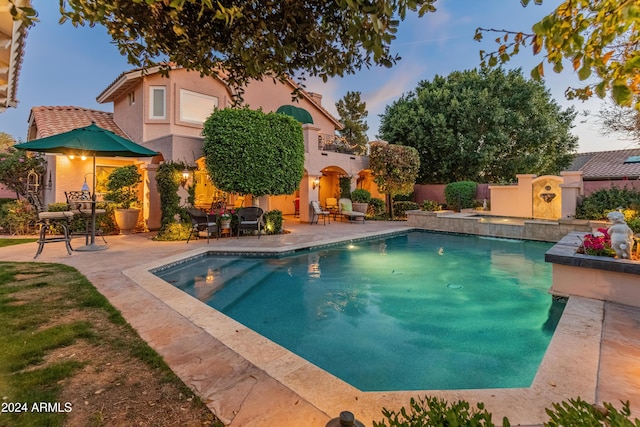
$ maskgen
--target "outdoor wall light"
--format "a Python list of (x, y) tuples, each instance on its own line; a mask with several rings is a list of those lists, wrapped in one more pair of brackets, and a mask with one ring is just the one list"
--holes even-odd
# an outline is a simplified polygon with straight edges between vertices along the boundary
[(190, 175), (190, 171), (188, 169), (184, 169), (186, 170), (183, 170), (181, 178), (181, 186), (184, 188), (186, 185), (189, 179)]
[(315, 187), (319, 187), (320, 182), (320, 178), (318, 177), (314, 179), (312, 183), (312, 188), (315, 189), (317, 188)]

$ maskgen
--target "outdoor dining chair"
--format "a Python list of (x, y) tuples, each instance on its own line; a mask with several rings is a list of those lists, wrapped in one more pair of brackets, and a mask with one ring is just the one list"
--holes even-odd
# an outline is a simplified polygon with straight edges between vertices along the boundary
[(258, 238), (260, 238), (262, 228), (264, 227), (263, 220), (263, 215), (264, 213), (262, 209), (258, 207), (252, 206), (238, 209), (236, 214), (238, 218), (238, 226), (237, 237), (239, 238), (241, 231), (258, 231)]
[(187, 207), (187, 213), (190, 218), (192, 226), (187, 240), (187, 244), (189, 243), (190, 239), (194, 232), (196, 233), (196, 238), (200, 237), (200, 232), (206, 232), (207, 242), (209, 244), (211, 233), (216, 233), (216, 240), (219, 235), (219, 231), (215, 216), (211, 216), (199, 209), (191, 207)]
[[(79, 215), (83, 217), (85, 221), (85, 231), (78, 233), (85, 235), (85, 244), (88, 245), (91, 231), (92, 203), (92, 197), (90, 191), (67, 191), (65, 194), (69, 211), (73, 212), (75, 215)], [(101, 229), (97, 229), (95, 234), (100, 236), (105, 244), (107, 243), (104, 237), (104, 233)], [(106, 213), (106, 209), (95, 209), (95, 215), (101, 215)]]
[(326, 225), (326, 219), (329, 218), (329, 224), (330, 222), (330, 218), (331, 212), (327, 210), (322, 210), (318, 201), (311, 201), (312, 213), (313, 214), (311, 224), (315, 223), (318, 224), (319, 218), (322, 217), (323, 219), (323, 224)]

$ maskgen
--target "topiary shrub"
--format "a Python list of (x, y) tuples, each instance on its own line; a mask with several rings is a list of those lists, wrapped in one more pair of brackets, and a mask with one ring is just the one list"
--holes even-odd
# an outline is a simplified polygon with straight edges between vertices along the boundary
[(364, 189), (357, 189), (351, 192), (351, 198), (352, 202), (357, 203), (368, 203), (371, 199), (371, 193), (368, 191)]
[(393, 203), (393, 210), (396, 217), (401, 218), (406, 218), (406, 211), (411, 210), (418, 210), (420, 206), (416, 203), (411, 201), (398, 201)]
[(128, 209), (137, 204), (139, 201), (137, 185), (142, 182), (142, 176), (139, 172), (137, 166), (133, 165), (129, 165), (116, 168), (108, 175), (107, 189), (108, 191), (105, 195), (105, 199), (116, 203), (117, 208)]
[(283, 218), (281, 210), (273, 210), (265, 213), (264, 218), (265, 225), (264, 230), (266, 234), (278, 234), (282, 233), (282, 228)]
[(220, 190), (233, 193), (250, 194), (255, 196), (289, 194), (298, 189), (304, 173), (304, 138), (301, 124), (291, 117), (277, 113), (265, 113), (260, 110), (253, 110), (246, 107), (238, 109), (227, 108), (214, 111), (205, 122), (202, 134), (204, 138), (203, 150), (205, 155), (207, 169), (214, 185)]
[(445, 197), (449, 208), (458, 211), (462, 209), (470, 208), (474, 207), (476, 190), (477, 190), (477, 184), (472, 181), (461, 181), (448, 184), (445, 188)]
[(619, 207), (640, 210), (640, 192), (635, 190), (621, 189), (614, 187), (607, 189), (603, 189), (596, 191), (580, 200), (576, 209), (576, 218), (596, 220), (606, 219), (606, 215), (610, 212), (618, 209)]

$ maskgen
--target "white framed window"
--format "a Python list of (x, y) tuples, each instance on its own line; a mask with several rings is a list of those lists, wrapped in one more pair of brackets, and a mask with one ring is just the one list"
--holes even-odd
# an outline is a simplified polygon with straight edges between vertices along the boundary
[(213, 113), (214, 109), (218, 107), (218, 98), (216, 97), (203, 94), (183, 89), (180, 89), (180, 121), (185, 122), (201, 124)]
[(150, 86), (150, 119), (166, 119), (166, 86)]
[(135, 104), (135, 92), (133, 91), (128, 93), (128, 98), (129, 106), (130, 106)]

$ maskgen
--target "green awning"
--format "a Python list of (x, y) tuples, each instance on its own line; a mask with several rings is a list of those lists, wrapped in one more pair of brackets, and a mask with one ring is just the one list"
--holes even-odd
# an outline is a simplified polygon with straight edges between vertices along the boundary
[(633, 163), (640, 163), (640, 156), (632, 156), (628, 158), (627, 158), (624, 163), (626, 164)]
[(310, 113), (306, 110), (302, 108), (291, 105), (284, 105), (279, 107), (276, 112), (287, 115), (294, 118), (302, 124), (314, 124), (313, 119)]

